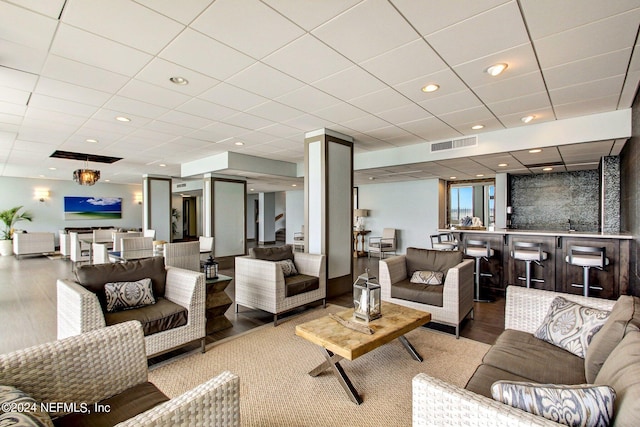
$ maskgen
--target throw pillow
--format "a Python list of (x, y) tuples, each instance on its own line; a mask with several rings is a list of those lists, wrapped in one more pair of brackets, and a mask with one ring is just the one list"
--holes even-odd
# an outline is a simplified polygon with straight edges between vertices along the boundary
[(282, 270), (284, 277), (288, 277), (298, 275), (298, 272), (292, 259), (284, 259), (286, 260), (276, 261), (276, 264), (278, 264)]
[(609, 316), (610, 312), (580, 305), (574, 302), (569, 301), (562, 297), (556, 297), (552, 302), (549, 310), (542, 324), (534, 334), (536, 338), (541, 339), (566, 350), (584, 359), (589, 344), (594, 335), (600, 330)]
[(442, 285), (443, 272), (424, 270), (414, 272), (410, 280), (411, 283), (423, 284), (434, 285)]
[(12, 386), (0, 386), (0, 426), (51, 427), (53, 427), (52, 420), (46, 411), (40, 411), (40, 405), (31, 396)]
[(523, 382), (498, 381), (492, 384), (491, 390), (493, 399), (514, 407), (559, 423), (571, 426), (608, 426), (612, 420), (616, 395), (615, 391), (609, 386), (596, 386), (587, 384), (577, 385), (565, 385), (539, 384)]
[(150, 278), (146, 278), (132, 282), (111, 282), (105, 284), (105, 290), (108, 312), (113, 312), (141, 307), (154, 304), (156, 302), (154, 297)]

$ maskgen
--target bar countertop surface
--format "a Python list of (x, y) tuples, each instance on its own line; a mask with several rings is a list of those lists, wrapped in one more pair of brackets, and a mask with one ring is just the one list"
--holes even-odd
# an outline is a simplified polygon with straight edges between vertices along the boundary
[(540, 236), (563, 237), (595, 238), (600, 239), (615, 239), (626, 240), (633, 239), (632, 234), (620, 233), (588, 232), (579, 231), (557, 230), (532, 230), (518, 229), (496, 228), (495, 230), (491, 230), (456, 228), (448, 228), (446, 229), (438, 229), (439, 232), (451, 232), (476, 233), (507, 235), (531, 235)]

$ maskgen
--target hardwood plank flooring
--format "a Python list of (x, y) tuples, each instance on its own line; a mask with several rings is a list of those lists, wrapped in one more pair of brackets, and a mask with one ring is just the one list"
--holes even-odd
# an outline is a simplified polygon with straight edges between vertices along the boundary
[[(48, 342), (56, 339), (56, 279), (61, 278), (73, 278), (72, 265), (68, 259), (50, 259), (45, 256), (24, 256), (18, 260), (11, 256), (0, 257), (0, 354), (42, 343)], [(493, 303), (475, 303), (475, 318), (465, 321), (461, 330), (461, 336), (491, 344), (503, 329), (504, 321), (504, 298), (499, 298)], [(272, 315), (263, 311), (240, 307), (239, 313), (235, 313), (234, 304), (225, 313), (234, 326), (206, 337), (208, 343), (245, 332), (261, 325), (272, 323)], [(378, 276), (378, 260), (373, 258), (369, 264), (367, 258), (354, 259), (354, 275), (362, 274), (368, 266), (371, 274)], [(352, 298), (349, 293), (326, 301), (330, 303), (352, 308)], [(233, 261), (227, 259), (219, 273), (234, 277)], [(233, 280), (226, 290), (227, 294), (234, 300), (235, 289)], [(431, 326), (452, 334), (454, 329), (445, 326)], [(306, 309), (302, 308), (289, 314), (293, 315)], [(177, 353), (171, 353), (163, 358), (169, 357)]]

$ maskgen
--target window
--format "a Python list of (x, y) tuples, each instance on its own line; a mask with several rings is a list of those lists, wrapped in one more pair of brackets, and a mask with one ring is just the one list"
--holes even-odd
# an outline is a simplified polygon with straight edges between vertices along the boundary
[(467, 217), (479, 217), (485, 227), (495, 222), (495, 181), (470, 182), (448, 182), (448, 224), (459, 224), (461, 219)]

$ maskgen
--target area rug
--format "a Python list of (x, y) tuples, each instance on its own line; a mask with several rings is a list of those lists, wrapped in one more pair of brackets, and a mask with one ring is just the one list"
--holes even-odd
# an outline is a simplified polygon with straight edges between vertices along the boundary
[(276, 327), (265, 325), (238, 337), (233, 337), (208, 346), (206, 354), (197, 353), (152, 367), (149, 374), (150, 381), (158, 386), (168, 396), (175, 397), (225, 370), (239, 375), (241, 387), (241, 422), (243, 426), (411, 426), (411, 381), (416, 374), (423, 372), (459, 386), (464, 386), (479, 364), (489, 345), (423, 328), (410, 332), (406, 336), (425, 360), (421, 363), (415, 361), (397, 339), (353, 361), (346, 360), (340, 363), (363, 399), (361, 406), (352, 403), (330, 370), (314, 378), (307, 373), (324, 360), (319, 347), (295, 335), (295, 325), (334, 312), (345, 311), (343, 307), (329, 305), (326, 309), (318, 308), (285, 320)]

